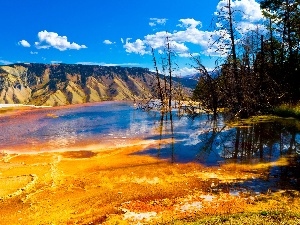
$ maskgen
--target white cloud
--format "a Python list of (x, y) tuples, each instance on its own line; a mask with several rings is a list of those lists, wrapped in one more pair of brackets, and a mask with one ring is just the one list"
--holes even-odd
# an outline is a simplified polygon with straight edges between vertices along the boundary
[(145, 37), (144, 43), (150, 47), (156, 49), (164, 47), (166, 43), (166, 37), (170, 37), (173, 35), (170, 33), (161, 31), (154, 34), (150, 34), (145, 36), (144, 39)]
[(250, 31), (258, 30), (261, 31), (265, 31), (266, 29), (264, 25), (260, 24), (256, 24), (246, 21), (242, 21), (240, 22), (236, 25), (236, 29), (237, 29), (239, 33), (244, 34), (245, 34)]
[(24, 47), (30, 47), (31, 46), (29, 42), (25, 40), (22, 40), (18, 42), (18, 45), (20, 45)]
[(182, 23), (176, 26), (182, 27), (186, 27), (186, 28), (190, 27), (195, 28), (200, 25), (201, 27), (202, 25), (203, 24), (199, 21), (194, 20), (196, 19), (190, 18), (186, 18), (188, 19), (182, 19), (178, 20)]
[(182, 67), (184, 68), (180, 68), (179, 70), (174, 71), (174, 75), (177, 76), (182, 77), (180, 76), (185, 76), (195, 74), (199, 72), (194, 68), (186, 67)]
[(133, 42), (130, 42), (131, 39), (127, 39), (124, 47), (128, 53), (134, 53), (143, 55), (151, 53), (151, 48), (158, 50), (160, 53), (165, 48), (166, 44), (166, 39), (168, 36), (171, 49), (180, 57), (187, 57), (189, 54), (189, 49), (185, 43), (190, 43), (201, 46), (203, 52), (206, 53), (208, 48), (210, 39), (214, 32), (204, 31), (200, 30), (202, 23), (199, 21), (189, 18), (187, 19), (179, 19), (180, 24), (178, 26), (182, 28), (182, 30), (172, 32), (174, 33), (160, 31), (153, 34), (146, 35), (143, 40), (139, 39)]
[(179, 26), (181, 26), (187, 29), (180, 31), (178, 31), (173, 34), (173, 38), (175, 41), (182, 42), (187, 42), (205, 47), (208, 46), (210, 40), (214, 32), (206, 31), (202, 31), (196, 27), (202, 23), (199, 21), (189, 19), (189, 23), (186, 22), (188, 21), (182, 21), (181, 19), (182, 24)]
[(115, 43), (116, 42), (112, 42), (109, 40), (104, 40), (103, 43), (109, 45), (111, 45)]
[(124, 44), (124, 40), (125, 39), (121, 38), (121, 43)]
[(138, 63), (120, 63), (122, 64), (115, 63), (117, 64), (111, 63), (104, 63), (100, 65), (105, 66), (129, 66), (127, 67), (136, 66), (140, 66), (140, 64)]
[(30, 54), (35, 55), (39, 54), (37, 53), (39, 52), (35, 52), (31, 51)]
[[(243, 20), (247, 20), (250, 22), (256, 22), (264, 18), (260, 9), (260, 4), (254, 0), (234, 0), (236, 1), (232, 1), (231, 6), (233, 10), (235, 13), (239, 13), (242, 17)], [(218, 3), (217, 7), (217, 11), (222, 11), (222, 8), (226, 13), (226, 7), (228, 3), (228, 0), (222, 0)]]
[(165, 18), (150, 18), (149, 26), (150, 25), (152, 27), (159, 25), (165, 25), (167, 21), (167, 19)]
[(248, 20), (251, 22), (256, 22), (264, 18), (261, 10), (260, 8), (260, 4), (254, 0), (241, 0), (239, 1), (235, 1), (233, 5), (233, 8), (236, 10), (241, 10), (243, 13), (243, 19)]
[(124, 46), (126, 50), (126, 52), (130, 53), (134, 53), (142, 55), (149, 54), (150, 52), (151, 51), (147, 51), (146, 48), (145, 42), (140, 39), (138, 39), (134, 42), (128, 42), (132, 39), (131, 38), (127, 38), (125, 43)]
[[(198, 72), (195, 68), (189, 67), (183, 67), (177, 70), (173, 71), (172, 76), (175, 77), (182, 77), (190, 75), (197, 74)], [(156, 72), (155, 70), (151, 70), (149, 71), (157, 73)], [(164, 73), (160, 70), (158, 70), (159, 73)]]
[(13, 64), (12, 62), (5, 60), (0, 60), (0, 63), (4, 65)]
[(74, 49), (78, 50), (84, 48), (88, 48), (84, 45), (80, 45), (74, 42), (71, 43), (68, 41), (66, 36), (59, 36), (57, 33), (53, 32), (49, 32), (45, 30), (44, 31), (40, 31), (38, 34), (39, 42), (35, 42), (35, 44), (36, 48), (41, 49), (48, 49), (51, 47), (55, 48), (61, 51), (64, 51), (70, 49)]
[(51, 64), (58, 64), (62, 63), (62, 61), (51, 61)]
[(195, 57), (200, 55), (200, 53), (181, 53), (177, 55), (181, 56), (180, 57), (186, 58), (193, 57), (191, 56)]
[(171, 40), (170, 43), (170, 47), (173, 52), (174, 50), (174, 52), (179, 54), (188, 52), (189, 50), (187, 46), (183, 43), (178, 42)]
[(88, 65), (93, 65), (108, 66), (138, 66), (141, 64), (137, 63), (118, 63), (120, 64), (116, 63), (112, 63), (96, 62), (78, 62), (75, 64)]

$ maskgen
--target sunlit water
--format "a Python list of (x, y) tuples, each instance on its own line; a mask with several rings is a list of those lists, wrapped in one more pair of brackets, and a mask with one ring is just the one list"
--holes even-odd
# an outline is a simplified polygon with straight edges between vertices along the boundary
[[(176, 110), (172, 111), (172, 116), (168, 113), (164, 115), (157, 111), (151, 111), (147, 112), (136, 109), (131, 102), (106, 102), (77, 107), (45, 109), (38, 109), (16, 114), (9, 116), (3, 114), (0, 118), (0, 151), (11, 152), (20, 152), (24, 151), (39, 152), (55, 151), (59, 149), (67, 149), (81, 145), (84, 151), (85, 144), (93, 144), (110, 143), (115, 145), (124, 144), (131, 139), (156, 140), (167, 140), (157, 147), (143, 151), (136, 154), (146, 154), (168, 160), (175, 163), (198, 162), (209, 166), (213, 166), (227, 162), (252, 163), (277, 161), (281, 156), (288, 156), (291, 164), (285, 167), (271, 167), (268, 182), (272, 181), (275, 189), (286, 185), (294, 187), (300, 186), (299, 180), (300, 126), (297, 121), (292, 119), (284, 120), (277, 120), (260, 123), (254, 123), (241, 128), (226, 127), (223, 117), (214, 122), (209, 119), (207, 115), (201, 115), (194, 117), (184, 114), (179, 116)], [(254, 179), (248, 186), (264, 188), (264, 181)], [(270, 188), (269, 183), (265, 188)]]

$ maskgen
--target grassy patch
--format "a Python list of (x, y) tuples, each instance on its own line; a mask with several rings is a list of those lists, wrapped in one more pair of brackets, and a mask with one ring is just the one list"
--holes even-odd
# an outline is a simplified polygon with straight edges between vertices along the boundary
[(299, 119), (300, 119), (300, 104), (295, 105), (287, 104), (283, 104), (274, 109), (274, 114), (275, 114), (282, 117), (293, 117)]
[(226, 124), (231, 127), (246, 127), (254, 125), (252, 124), (261, 123), (265, 123), (272, 122), (279, 118), (281, 118), (280, 117), (272, 115), (264, 115), (260, 116), (253, 116), (246, 119), (238, 119), (230, 121), (229, 120)]
[(250, 213), (245, 213), (229, 215), (223, 215), (219, 216), (207, 217), (197, 220), (193, 221), (185, 220), (179, 220), (173, 221), (167, 224), (181, 225), (185, 224), (186, 225), (214, 225), (225, 224), (246, 225), (261, 224), (265, 225), (284, 224), (289, 225), (293, 225), (300, 224), (300, 214), (286, 212), (268, 211), (260, 211), (262, 212)]

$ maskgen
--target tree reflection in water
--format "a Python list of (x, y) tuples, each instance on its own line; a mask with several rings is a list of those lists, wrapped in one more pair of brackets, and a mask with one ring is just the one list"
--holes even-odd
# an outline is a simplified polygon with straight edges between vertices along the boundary
[[(269, 162), (281, 156), (287, 156), (298, 155), (299, 149), (299, 136), (299, 130), (296, 123), (290, 123), (291, 121), (281, 119), (275, 119), (277, 120), (266, 122), (261, 122), (248, 124), (241, 126), (235, 128), (233, 134), (234, 136), (230, 138), (232, 142), (227, 142), (223, 149), (222, 154), (225, 158), (229, 158), (234, 160), (237, 162), (250, 162), (254, 160), (258, 162)], [(298, 140), (296, 139), (298, 134)]]
[[(168, 144), (159, 144), (158, 150), (150, 149), (143, 153), (152, 154), (156, 151), (159, 158), (169, 158), (171, 162), (185, 162), (194, 161), (207, 165), (216, 165), (224, 163), (254, 164), (263, 163), (274, 162), (282, 157), (287, 158), (288, 166), (270, 166), (267, 178), (266, 180), (251, 181), (254, 186), (256, 181), (263, 186), (263, 182), (268, 182), (268, 188), (270, 188), (270, 182), (273, 189), (286, 188), (300, 189), (300, 123), (293, 119), (284, 119), (274, 118), (256, 122), (244, 122), (235, 127), (226, 125), (222, 116), (216, 120), (204, 119), (207, 115), (200, 115), (201, 118), (186, 116), (176, 116), (175, 112), (169, 113), (161, 114), (159, 125), (159, 138), (161, 141), (165, 139), (170, 140)], [(189, 129), (185, 125), (185, 131), (182, 130), (182, 123), (187, 123), (195, 129)], [(246, 182), (245, 185), (252, 185)], [(191, 139), (198, 140), (193, 142)]]

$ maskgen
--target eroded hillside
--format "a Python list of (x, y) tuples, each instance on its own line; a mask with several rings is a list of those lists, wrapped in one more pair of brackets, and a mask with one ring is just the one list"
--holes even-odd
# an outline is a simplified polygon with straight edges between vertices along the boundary
[(11, 103), (41, 105), (52, 106), (74, 104), (89, 102), (95, 102), (107, 100), (123, 100), (146, 99), (150, 97), (155, 93), (156, 88), (156, 81), (155, 74), (144, 68), (132, 67), (133, 68), (114, 66), (110, 67), (90, 65), (48, 64), (39, 64), (33, 63), (31, 64), (16, 64), (0, 67), (0, 103), (13, 104)]

